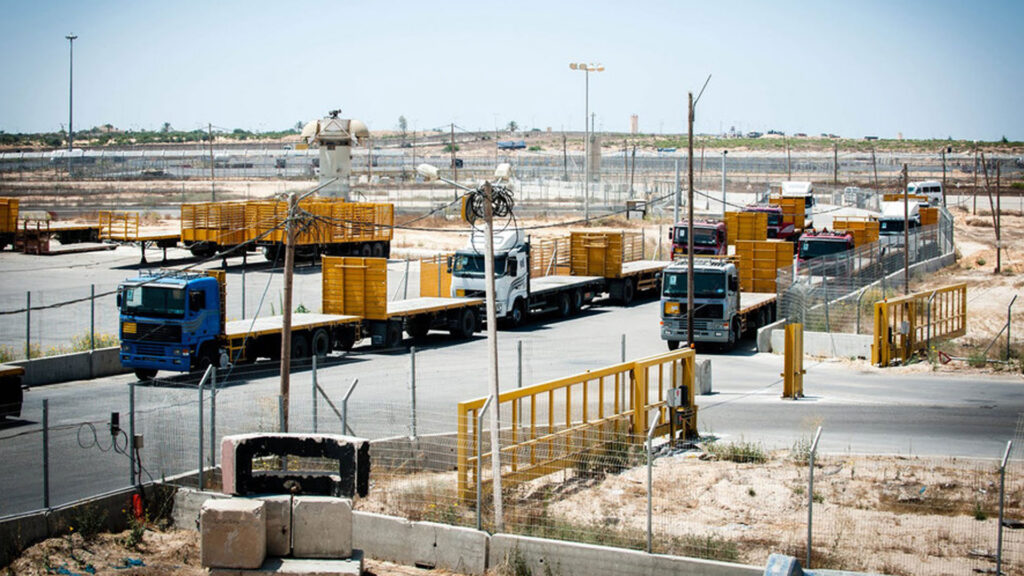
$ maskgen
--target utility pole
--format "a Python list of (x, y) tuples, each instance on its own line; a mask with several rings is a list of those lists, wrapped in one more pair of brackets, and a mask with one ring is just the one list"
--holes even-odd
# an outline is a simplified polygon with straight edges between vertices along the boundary
[(943, 206), (946, 206), (947, 171), (946, 158), (946, 152), (951, 149), (945, 148), (942, 151), (942, 198)]
[(905, 162), (902, 167), (902, 181), (904, 201), (904, 295), (909, 294), (909, 210), (908, 187), (908, 172), (907, 165)]
[(681, 189), (680, 170), (680, 162), (677, 156), (675, 160), (675, 166), (673, 204), (673, 224), (671, 228), (674, 242), (675, 230), (675, 225), (679, 222), (680, 218)]
[(694, 109), (693, 94), (689, 91), (688, 96), (688, 193), (687, 248), (687, 260), (688, 264), (687, 275), (687, 345), (694, 348), (694, 324), (693, 320), (694, 306), (694, 298), (693, 294), (694, 288), (694, 240), (693, 235), (694, 213), (694, 194), (693, 185), (694, 181), (693, 150)]
[(493, 487), (493, 495), (495, 515), (495, 527), (498, 532), (503, 529), (503, 518), (501, 484), (501, 467), (499, 409), (499, 401), (500, 391), (498, 375), (498, 356), (495, 302), (494, 258), (493, 249), (493, 220), (492, 187), (489, 181), (483, 184), (486, 229), (485, 234), (485, 286), (489, 367), (490, 393), (493, 398), (489, 408), (490, 414), (490, 435)]
[(567, 137), (564, 131), (563, 134), (563, 181), (568, 181), (567, 160)]
[(727, 208), (726, 195), (726, 158), (728, 151), (726, 150), (722, 150), (722, 180), (721, 184), (722, 196), (722, 216), (724, 221)]
[(78, 38), (77, 35), (70, 34), (65, 37), (69, 42), (69, 114), (68, 137), (68, 176), (71, 177), (71, 169), (72, 163), (71, 154), (73, 147), (73, 41)]
[(208, 123), (208, 133), (210, 157), (211, 188), (211, 201), (216, 202), (215, 187), (215, 165), (213, 145), (212, 123)]
[(871, 153), (873, 172), (873, 176), (875, 193), (878, 194), (878, 180), (876, 159), (874, 146), (873, 148), (872, 146)]
[(978, 149), (975, 143), (974, 156), (973, 190), (973, 200), (972, 215), (977, 215), (977, 199), (978, 177), (979, 164), (978, 161)]
[(792, 180), (791, 171), (791, 159), (789, 142), (788, 141), (788, 136), (786, 139), (785, 137), (786, 155), (787, 182), (788, 181)]
[(838, 184), (838, 157), (837, 153), (838, 147), (838, 143), (834, 141), (833, 146), (833, 184), (836, 185)]
[(282, 312), (281, 361), (280, 374), (280, 394), (282, 398), (283, 414), (283, 432), (288, 432), (290, 375), (292, 333), (292, 306), (296, 227), (295, 219), (297, 212), (297, 198), (294, 192), (289, 194), (289, 209), (285, 224), (286, 233), (284, 273), (284, 288)]
[(995, 186), (996, 206), (995, 213), (996, 223), (995, 227), (996, 243), (996, 247), (997, 255), (995, 273), (998, 274), (1001, 272), (1001, 198), (1000, 182), (1001, 163), (996, 162), (996, 181)]
[[(451, 162), (451, 166), (453, 170), (453, 181), (458, 183), (458, 172), (454, 131), (454, 123), (452, 123), (450, 127), (450, 140)], [(456, 200), (458, 197), (458, 188), (453, 186), (453, 190)]]

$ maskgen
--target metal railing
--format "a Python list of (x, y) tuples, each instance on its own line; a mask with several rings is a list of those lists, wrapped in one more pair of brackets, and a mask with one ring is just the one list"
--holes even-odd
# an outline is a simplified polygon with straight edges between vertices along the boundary
[(872, 347), (872, 363), (881, 366), (888, 366), (896, 357), (904, 364), (916, 352), (927, 352), (927, 348), (932, 340), (952, 339), (966, 334), (967, 298), (967, 286), (965, 282), (936, 289), (879, 301), (874, 304), (874, 333)]

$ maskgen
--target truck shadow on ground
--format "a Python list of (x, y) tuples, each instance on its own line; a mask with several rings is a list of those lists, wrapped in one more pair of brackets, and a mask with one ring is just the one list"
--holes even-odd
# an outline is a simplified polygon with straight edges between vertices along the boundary
[(705, 354), (723, 357), (752, 357), (758, 353), (756, 339), (754, 335), (743, 337), (734, 349), (730, 350), (718, 344), (708, 343), (697, 343), (696, 350), (698, 354)]
[[(261, 360), (251, 364), (241, 364), (218, 370), (216, 377), (216, 385), (218, 389), (227, 388), (247, 384), (254, 380), (280, 375), (281, 361)], [(199, 372), (191, 372), (164, 377), (160, 377), (145, 381), (139, 380), (137, 386), (165, 388), (197, 388), (203, 374)], [(324, 369), (336, 366), (368, 361), (370, 358), (364, 358), (359, 354), (343, 353), (339, 355), (330, 356), (318, 360), (317, 365), (318, 370)], [(312, 371), (312, 363), (309, 358), (292, 361), (290, 374), (294, 375)], [(211, 383), (207, 382), (204, 386), (209, 387)]]
[(28, 426), (38, 424), (38, 421), (21, 418), (16, 418), (6, 417), (0, 421), (0, 431)]

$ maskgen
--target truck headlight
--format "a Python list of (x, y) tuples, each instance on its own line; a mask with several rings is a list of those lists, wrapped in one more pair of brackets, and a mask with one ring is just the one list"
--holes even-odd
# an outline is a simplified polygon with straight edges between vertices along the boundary
[(499, 302), (497, 302), (496, 305), (496, 311), (497, 313), (501, 313), (503, 310), (503, 303)]
[(121, 346), (121, 351), (124, 352), (129, 352), (129, 345), (125, 343), (122, 343)]

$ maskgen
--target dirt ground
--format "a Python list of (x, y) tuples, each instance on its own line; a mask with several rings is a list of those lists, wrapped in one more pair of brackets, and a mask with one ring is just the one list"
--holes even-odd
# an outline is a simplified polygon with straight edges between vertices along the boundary
[[(190, 530), (166, 530), (146, 530), (142, 536), (142, 541), (135, 546), (129, 545), (130, 531), (114, 534), (99, 534), (87, 540), (77, 533), (49, 539), (32, 546), (7, 567), (0, 569), (2, 576), (49, 576), (55, 574), (70, 576), (110, 575), (127, 576), (205, 576), (209, 572), (200, 566), (200, 533)], [(430, 570), (365, 559), (363, 576), (405, 576), (426, 575), (444, 576), (452, 573), (441, 570)]]

